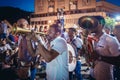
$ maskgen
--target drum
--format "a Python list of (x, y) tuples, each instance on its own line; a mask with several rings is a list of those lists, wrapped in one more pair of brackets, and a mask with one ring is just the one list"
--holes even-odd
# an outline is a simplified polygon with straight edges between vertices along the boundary
[(69, 44), (67, 44), (68, 49), (69, 53), (68, 55), (69, 61), (68, 66), (69, 72), (75, 71), (74, 70), (76, 66), (76, 57), (74, 48)]

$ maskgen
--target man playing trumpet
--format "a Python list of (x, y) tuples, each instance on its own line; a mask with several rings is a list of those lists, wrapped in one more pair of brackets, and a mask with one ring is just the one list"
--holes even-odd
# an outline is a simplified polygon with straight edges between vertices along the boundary
[[(30, 80), (34, 80), (36, 72), (35, 64), (32, 64), (36, 62), (36, 59), (34, 58), (37, 58), (37, 54), (38, 55), (36, 50), (36, 46), (37, 46), (33, 40), (31, 39), (29, 39), (28, 41), (27, 36), (31, 35), (32, 31), (31, 33), (28, 22), (24, 19), (20, 19), (19, 21), (18, 19), (17, 26), (18, 27), (21, 29), (21, 32), (18, 34), (20, 34), (18, 42), (19, 48), (18, 57), (22, 64), (20, 65), (25, 66), (27, 66), (29, 68), (31, 66), (32, 66), (31, 73), (27, 74), (28, 76), (29, 78), (30, 76)], [(29, 31), (30, 32), (25, 32), (25, 31)], [(22, 28), (24, 31), (22, 32)], [(24, 73), (25, 72), (21, 73), (24, 74)], [(34, 69), (33, 67), (34, 65)]]
[(44, 47), (43, 44), (42, 45), (39, 39), (39, 36), (33, 35), (32, 37), (30, 36), (27, 38), (32, 39), (36, 42), (38, 42), (38, 44), (37, 48), (39, 52), (40, 55), (44, 58), (47, 63), (46, 69), (47, 79), (48, 80), (69, 80), (68, 73), (68, 52), (67, 43), (61, 36), (61, 27), (57, 24), (54, 24), (50, 25), (50, 27), (48, 31), (48, 38), (50, 42), (50, 46), (49, 50)]

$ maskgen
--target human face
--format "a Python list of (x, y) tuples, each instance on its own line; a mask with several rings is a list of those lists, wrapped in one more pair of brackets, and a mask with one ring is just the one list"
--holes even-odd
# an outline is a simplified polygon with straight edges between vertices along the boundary
[(69, 29), (68, 34), (70, 38), (73, 37), (75, 33), (74, 32), (72, 29)]
[(54, 28), (52, 27), (50, 27), (48, 31), (48, 37), (51, 41), (52, 40), (56, 37), (56, 32)]
[(18, 26), (21, 28), (25, 29), (29, 29), (29, 25), (27, 24), (22, 23)]

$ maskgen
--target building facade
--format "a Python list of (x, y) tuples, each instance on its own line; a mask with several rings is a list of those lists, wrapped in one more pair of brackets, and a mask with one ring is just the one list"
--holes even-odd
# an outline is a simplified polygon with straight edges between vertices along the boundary
[(96, 0), (35, 0), (35, 11), (32, 15), (31, 13), (31, 17), (30, 19), (31, 25), (36, 26), (39, 28), (44, 27), (42, 28), (46, 27), (50, 27), (48, 26), (53, 23), (57, 20), (58, 20), (60, 15), (58, 15), (58, 9), (62, 9), (63, 10), (63, 14), (62, 17), (64, 17), (64, 22), (65, 28), (68, 28), (73, 26), (77, 26), (78, 24), (78, 20), (81, 16), (90, 15), (94, 16), (99, 15), (103, 16), (104, 17), (108, 16), (112, 17), (120, 12), (120, 7), (117, 6), (109, 3), (104, 0), (100, 0), (99, 2), (96, 2)]

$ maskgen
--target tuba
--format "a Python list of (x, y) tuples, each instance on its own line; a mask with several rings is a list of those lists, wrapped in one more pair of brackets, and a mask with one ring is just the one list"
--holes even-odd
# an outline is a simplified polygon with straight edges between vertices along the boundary
[(94, 27), (98, 27), (99, 21), (93, 16), (84, 16), (80, 18), (79, 17), (78, 23), (80, 27), (86, 30), (90, 30), (96, 28)]
[(95, 56), (91, 56), (94, 54), (93, 44), (92, 43), (92, 38), (91, 40), (88, 36), (91, 30), (95, 28), (96, 27), (98, 27), (99, 21), (93, 16), (84, 16), (80, 18), (79, 18), (78, 22), (79, 26), (83, 29), (83, 36), (82, 34), (83, 46), (82, 51), (83, 55), (85, 58), (85, 59), (89, 66), (93, 66), (94, 62), (94, 61), (93, 57)]

